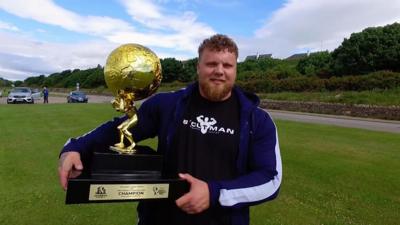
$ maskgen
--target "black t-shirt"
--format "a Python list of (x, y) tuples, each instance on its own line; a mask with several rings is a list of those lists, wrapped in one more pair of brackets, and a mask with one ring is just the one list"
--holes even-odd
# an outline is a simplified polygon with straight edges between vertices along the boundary
[[(236, 175), (236, 161), (239, 143), (239, 104), (237, 96), (233, 93), (227, 100), (220, 102), (213, 102), (206, 99), (201, 96), (197, 89), (190, 98), (182, 120), (178, 126), (174, 136), (168, 160), (166, 158), (165, 171), (169, 177), (177, 177), (177, 173), (188, 173), (197, 178), (205, 181), (216, 180), (225, 180), (234, 178)], [(163, 205), (159, 205), (159, 210), (165, 210), (166, 218), (165, 222), (172, 224), (208, 225), (209, 224), (230, 224), (230, 209), (219, 207), (213, 207), (199, 214), (193, 215), (188, 215), (175, 206), (173, 202), (168, 208), (168, 202)]]
[(213, 102), (203, 98), (197, 89), (193, 94), (190, 99), (182, 120), (179, 124), (172, 143), (171, 153), (171, 157), (167, 163), (169, 174), (188, 173), (199, 179), (206, 180), (215, 180), (230, 179), (235, 176), (236, 162), (239, 140), (239, 104), (236, 95), (232, 94), (227, 100), (220, 102)]

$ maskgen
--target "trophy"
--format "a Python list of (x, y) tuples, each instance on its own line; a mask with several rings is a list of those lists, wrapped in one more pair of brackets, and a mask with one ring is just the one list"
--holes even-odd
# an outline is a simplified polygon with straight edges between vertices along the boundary
[(118, 135), (119, 141), (105, 150), (93, 149), (93, 155), (82, 157), (85, 170), (80, 177), (69, 179), (66, 200), (66, 204), (114, 202), (159, 199), (177, 199), (189, 190), (189, 186), (187, 182), (177, 179), (166, 179), (162, 178), (163, 157), (154, 150), (147, 146), (141, 146), (136, 144), (130, 131), (137, 123), (140, 118), (138, 118), (135, 102), (146, 98), (154, 94), (161, 82), (162, 77), (160, 60), (151, 50), (138, 44), (124, 44), (112, 51), (108, 57), (104, 70), (105, 81), (110, 91), (114, 94), (115, 98), (111, 103), (114, 109), (126, 115), (126, 120), (121, 123), (113, 135)]
[[(125, 44), (114, 50), (108, 57), (104, 70), (105, 81), (109, 89), (116, 97), (112, 102), (113, 107), (118, 111), (125, 113), (128, 119), (121, 124), (118, 128), (120, 135), (120, 142), (109, 148), (112, 150), (124, 154), (132, 154), (136, 152), (135, 143), (129, 129), (136, 125), (138, 120), (134, 101), (137, 101), (146, 98), (154, 93), (160, 85), (162, 77), (161, 72), (161, 63), (157, 56), (149, 49), (143, 46), (136, 44)], [(125, 146), (124, 141), (125, 140), (129, 141), (129, 146)]]

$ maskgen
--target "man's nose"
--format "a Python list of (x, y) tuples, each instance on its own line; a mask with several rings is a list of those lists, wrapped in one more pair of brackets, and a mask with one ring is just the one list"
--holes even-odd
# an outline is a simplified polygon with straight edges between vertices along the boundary
[(219, 64), (218, 64), (215, 69), (215, 74), (218, 75), (223, 75), (224, 71), (223, 70), (223, 65)]

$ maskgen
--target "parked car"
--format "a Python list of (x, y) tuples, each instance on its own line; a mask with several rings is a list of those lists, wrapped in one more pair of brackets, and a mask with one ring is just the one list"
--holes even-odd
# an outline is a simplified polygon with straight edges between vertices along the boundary
[(42, 94), (40, 90), (39, 92), (39, 89), (33, 89), (32, 92), (32, 96), (34, 100), (40, 100), (42, 98)]
[(72, 91), (67, 97), (67, 102), (70, 103), (86, 103), (88, 102), (88, 98), (84, 92), (80, 91)]
[(26, 103), (33, 104), (34, 102), (34, 100), (32, 96), (32, 92), (30, 88), (26, 87), (15, 87), (10, 91), (8, 96), (7, 98), (7, 102), (8, 104), (15, 103)]

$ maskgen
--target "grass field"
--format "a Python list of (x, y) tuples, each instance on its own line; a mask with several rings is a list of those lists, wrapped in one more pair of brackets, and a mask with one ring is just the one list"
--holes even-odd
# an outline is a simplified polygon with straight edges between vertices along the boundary
[[(400, 136), (396, 134), (384, 133), (322, 125), (315, 125), (283, 121), (276, 121), (279, 131), (284, 174), (281, 192), (277, 200), (251, 208), (251, 225), (271, 224), (399, 224), (400, 214)], [(104, 224), (118, 225), (136, 223), (136, 203), (70, 205), (64, 205), (65, 194), (59, 186), (56, 171), (59, 151), (68, 137), (83, 134), (111, 117), (118, 115), (108, 104), (57, 104), (41, 105), (0, 105), (0, 224), (42, 225), (67, 224), (97, 225)]]
[(400, 106), (400, 88), (394, 88), (396, 89), (384, 90), (355, 91), (330, 91), (322, 92), (290, 92), (268, 93), (260, 94), (261, 97), (264, 98), (276, 100), (297, 101), (301, 101), (322, 102), (331, 103), (356, 104), (372, 105), (383, 106)]

